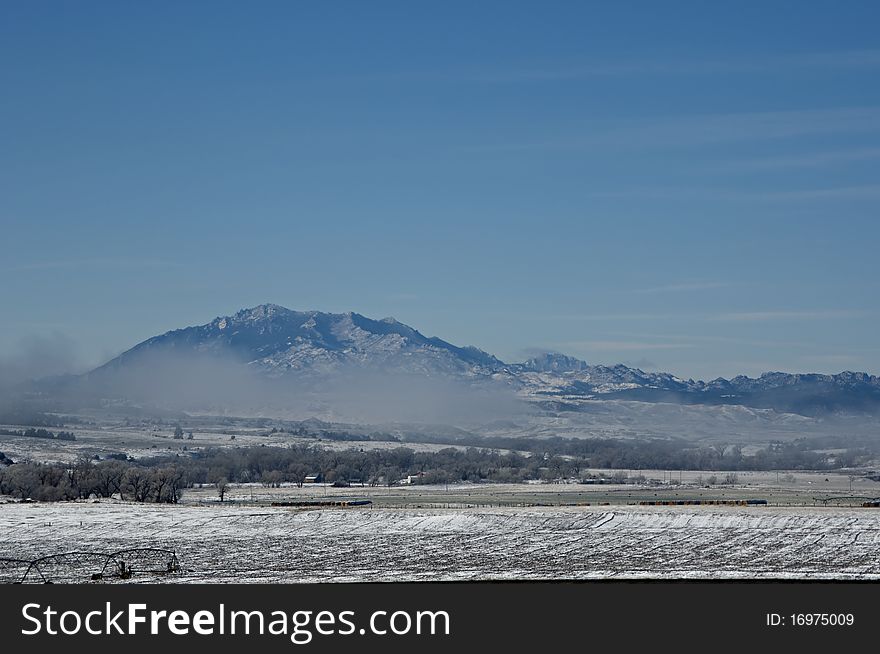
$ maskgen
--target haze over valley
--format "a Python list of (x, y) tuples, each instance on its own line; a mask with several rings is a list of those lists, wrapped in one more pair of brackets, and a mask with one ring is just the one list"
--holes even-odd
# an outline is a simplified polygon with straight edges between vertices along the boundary
[(31, 409), (60, 413), (86, 413), (105, 416), (231, 416), (298, 421), (316, 420), (354, 431), (402, 429), (421, 434), (459, 432), (475, 437), (664, 438), (756, 445), (808, 437), (835, 437), (857, 443), (875, 433), (880, 413), (880, 378), (864, 373), (845, 371), (835, 375), (767, 373), (757, 378), (742, 376), (702, 381), (622, 365), (596, 365), (559, 353), (546, 352), (519, 363), (507, 363), (476, 347), (455, 345), (389, 318), (375, 320), (356, 313), (338, 314), (292, 310), (269, 303), (150, 338), (88, 373), (45, 378), (19, 385), (6, 398), (6, 411)]

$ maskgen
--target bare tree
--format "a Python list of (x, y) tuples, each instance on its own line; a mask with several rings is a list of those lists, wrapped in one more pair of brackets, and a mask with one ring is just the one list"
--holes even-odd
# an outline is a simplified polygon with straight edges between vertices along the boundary
[(121, 492), (122, 486), (126, 471), (125, 465), (116, 461), (102, 463), (96, 467), (95, 480), (95, 489), (97, 494), (102, 497), (110, 497), (117, 492)]
[(154, 486), (151, 474), (149, 470), (139, 467), (131, 467), (126, 471), (123, 483), (123, 487), (126, 492), (131, 494), (132, 498), (138, 502), (145, 502), (152, 494)]
[(169, 482), (173, 472), (170, 468), (164, 467), (154, 471), (152, 478), (154, 486), (154, 502), (158, 503), (166, 500), (164, 492)]
[(91, 493), (94, 483), (95, 467), (93, 461), (88, 457), (80, 454), (73, 466), (67, 469), (67, 473), (68, 483), (73, 494), (80, 499), (87, 499)]
[(228, 489), (228, 480), (225, 478), (221, 478), (215, 482), (215, 486), (217, 490), (220, 502), (223, 502)]
[(301, 489), (305, 480), (308, 475), (308, 469), (304, 464), (293, 463), (288, 466), (288, 475), (291, 481), (295, 483)]
[(175, 468), (175, 473), (171, 478), (169, 482), (169, 497), (171, 502), (175, 504), (179, 502), (183, 494), (183, 490), (188, 486), (187, 476), (183, 470)]
[(282, 475), (280, 471), (274, 470), (272, 471), (262, 472), (261, 480), (264, 486), (271, 488), (279, 488), (282, 480)]

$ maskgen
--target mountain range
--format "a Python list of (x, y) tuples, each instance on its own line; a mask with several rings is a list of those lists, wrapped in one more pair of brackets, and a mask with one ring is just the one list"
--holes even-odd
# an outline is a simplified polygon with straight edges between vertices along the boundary
[(144, 341), (85, 376), (85, 380), (111, 382), (115, 373), (130, 371), (170, 357), (188, 361), (233, 361), (263, 380), (320, 381), (360, 372), (477, 385), (492, 385), (513, 390), (521, 399), (562, 410), (577, 410), (595, 401), (612, 400), (693, 405), (734, 405), (812, 416), (836, 413), (880, 414), (880, 378), (861, 372), (843, 372), (835, 375), (768, 372), (755, 379), (745, 376), (707, 381), (686, 380), (665, 372), (649, 372), (623, 365), (595, 365), (558, 353), (547, 353), (520, 363), (507, 363), (476, 347), (460, 347), (435, 337), (429, 337), (392, 318), (374, 320), (353, 312), (338, 314), (313, 311), (296, 311), (272, 304), (263, 304), (204, 324), (171, 331)]

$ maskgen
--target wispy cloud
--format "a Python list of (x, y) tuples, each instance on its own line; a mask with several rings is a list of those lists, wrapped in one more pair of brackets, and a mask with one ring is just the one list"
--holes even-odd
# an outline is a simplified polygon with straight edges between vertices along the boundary
[(758, 158), (731, 162), (723, 167), (727, 170), (767, 170), (820, 167), (864, 161), (868, 161), (880, 158), (880, 148), (853, 148), (853, 149), (806, 153), (794, 155)]
[(419, 300), (420, 298), (419, 294), (411, 293), (402, 292), (398, 293), (395, 293), (388, 296), (388, 300), (394, 302), (410, 302)]
[[(660, 201), (703, 201), (707, 200), (744, 203), (749, 204), (781, 204), (820, 201), (874, 199), (880, 197), (880, 184), (869, 184), (864, 185), (758, 191), (718, 186), (690, 187), (660, 186), (652, 187), (638, 186), (585, 192), (583, 196), (600, 200), (617, 199), (634, 199)], [(670, 285), (682, 287), (674, 290), (699, 290), (699, 288), (689, 288), (685, 285)]]
[(688, 282), (668, 284), (645, 288), (633, 289), (629, 292), (640, 294), (652, 294), (673, 293), (711, 290), (733, 286), (733, 282), (703, 281)]
[(744, 322), (758, 322), (788, 320), (814, 320), (847, 319), (868, 316), (868, 312), (857, 310), (845, 310), (828, 309), (824, 310), (781, 310), (723, 313), (710, 318), (719, 321)]
[(687, 314), (675, 313), (596, 313), (592, 314), (587, 313), (581, 314), (537, 315), (533, 318), (541, 320), (582, 322), (623, 321), (675, 320), (689, 317)]
[[(813, 310), (772, 310), (713, 313), (684, 312), (676, 313), (621, 313), (565, 314), (540, 316), (541, 320), (581, 322), (631, 322), (676, 321), (735, 322), (760, 322), (790, 320), (818, 320), (851, 319), (875, 315), (876, 312), (852, 309), (817, 309)], [(713, 340), (773, 346), (780, 344), (766, 341), (744, 341), (722, 337), (701, 336), (699, 340)], [(787, 346), (793, 342), (786, 341)]]
[(880, 197), (880, 183), (870, 185), (846, 186), (812, 189), (806, 189), (757, 193), (743, 193), (742, 196), (758, 199), (764, 199), (774, 201), (797, 201), (831, 199), (870, 199)]
[[(703, 344), (710, 344), (715, 347), (729, 345), (745, 345), (760, 348), (771, 348), (775, 349), (786, 348), (814, 349), (817, 345), (813, 342), (798, 341), (789, 339), (781, 340), (769, 340), (749, 338), (744, 338), (740, 336), (726, 336), (714, 334), (707, 334), (702, 332), (698, 334), (653, 333), (622, 331), (616, 331), (617, 336), (639, 340), (644, 339), (648, 340), (652, 339), (671, 342), (682, 341)], [(707, 319), (706, 315), (701, 318)]]
[(644, 357), (642, 357), (636, 360), (626, 360), (621, 363), (626, 366), (643, 370), (654, 370), (658, 369), (658, 365), (654, 362)]
[[(844, 69), (871, 69), (880, 67), (880, 50), (874, 49), (805, 52), (774, 57), (764, 60), (770, 67), (776, 66), (780, 68), (806, 68), (812, 70), (819, 68)], [(756, 64), (761, 65), (756, 60)]]
[(359, 81), (400, 83), (429, 82), (495, 84), (567, 82), (609, 77), (715, 75), (722, 74), (778, 74), (801, 70), (811, 71), (872, 70), (880, 67), (880, 50), (874, 49), (824, 51), (793, 53), (769, 53), (759, 56), (724, 59), (707, 59), (703, 57), (690, 57), (670, 59), (595, 60), (573, 60), (546, 62), (522, 61), (518, 65), (505, 67), (473, 66), (468, 69), (403, 71), (357, 76)]
[(557, 344), (563, 348), (569, 348), (582, 351), (599, 351), (603, 352), (614, 351), (632, 351), (665, 350), (688, 349), (697, 347), (697, 345), (690, 343), (662, 343), (642, 341), (593, 340), (588, 340), (584, 341), (570, 341)]
[(683, 115), (609, 122), (601, 124), (595, 122), (566, 126), (566, 133), (542, 140), (480, 144), (458, 148), (472, 152), (524, 152), (549, 150), (574, 151), (605, 146), (614, 147), (662, 148), (667, 147), (691, 147), (731, 142), (755, 142), (812, 135), (873, 132), (880, 131), (880, 107), (875, 106), (816, 109)]
[(36, 261), (18, 265), (14, 265), (5, 269), (6, 272), (18, 272), (88, 268), (135, 269), (148, 268), (174, 268), (184, 266), (183, 262), (162, 259), (116, 258), (90, 258), (88, 259), (66, 260), (54, 260)]
[(816, 355), (805, 355), (800, 358), (804, 361), (809, 363), (835, 365), (844, 365), (857, 364), (861, 362), (863, 358), (849, 354), (818, 354)]

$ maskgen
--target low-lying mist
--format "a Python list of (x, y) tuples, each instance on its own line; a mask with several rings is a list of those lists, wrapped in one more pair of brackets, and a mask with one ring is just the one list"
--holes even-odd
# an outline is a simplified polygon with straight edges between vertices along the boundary
[(272, 375), (229, 357), (153, 352), (148, 357), (118, 366), (102, 368), (84, 377), (79, 385), (66, 391), (93, 398), (122, 399), (144, 406), (180, 411), (279, 417), (294, 419), (317, 418), (376, 424), (402, 422), (474, 425), (523, 415), (528, 407), (515, 396), (513, 389), (494, 382), (447, 379), (398, 372), (390, 373), (378, 369), (347, 367), (321, 373), (293, 371)]
[(72, 339), (59, 333), (48, 335), (32, 335), (21, 339), (11, 354), (0, 356), (0, 391), (31, 380), (66, 374), (81, 372), (83, 365), (77, 353), (78, 351)]

